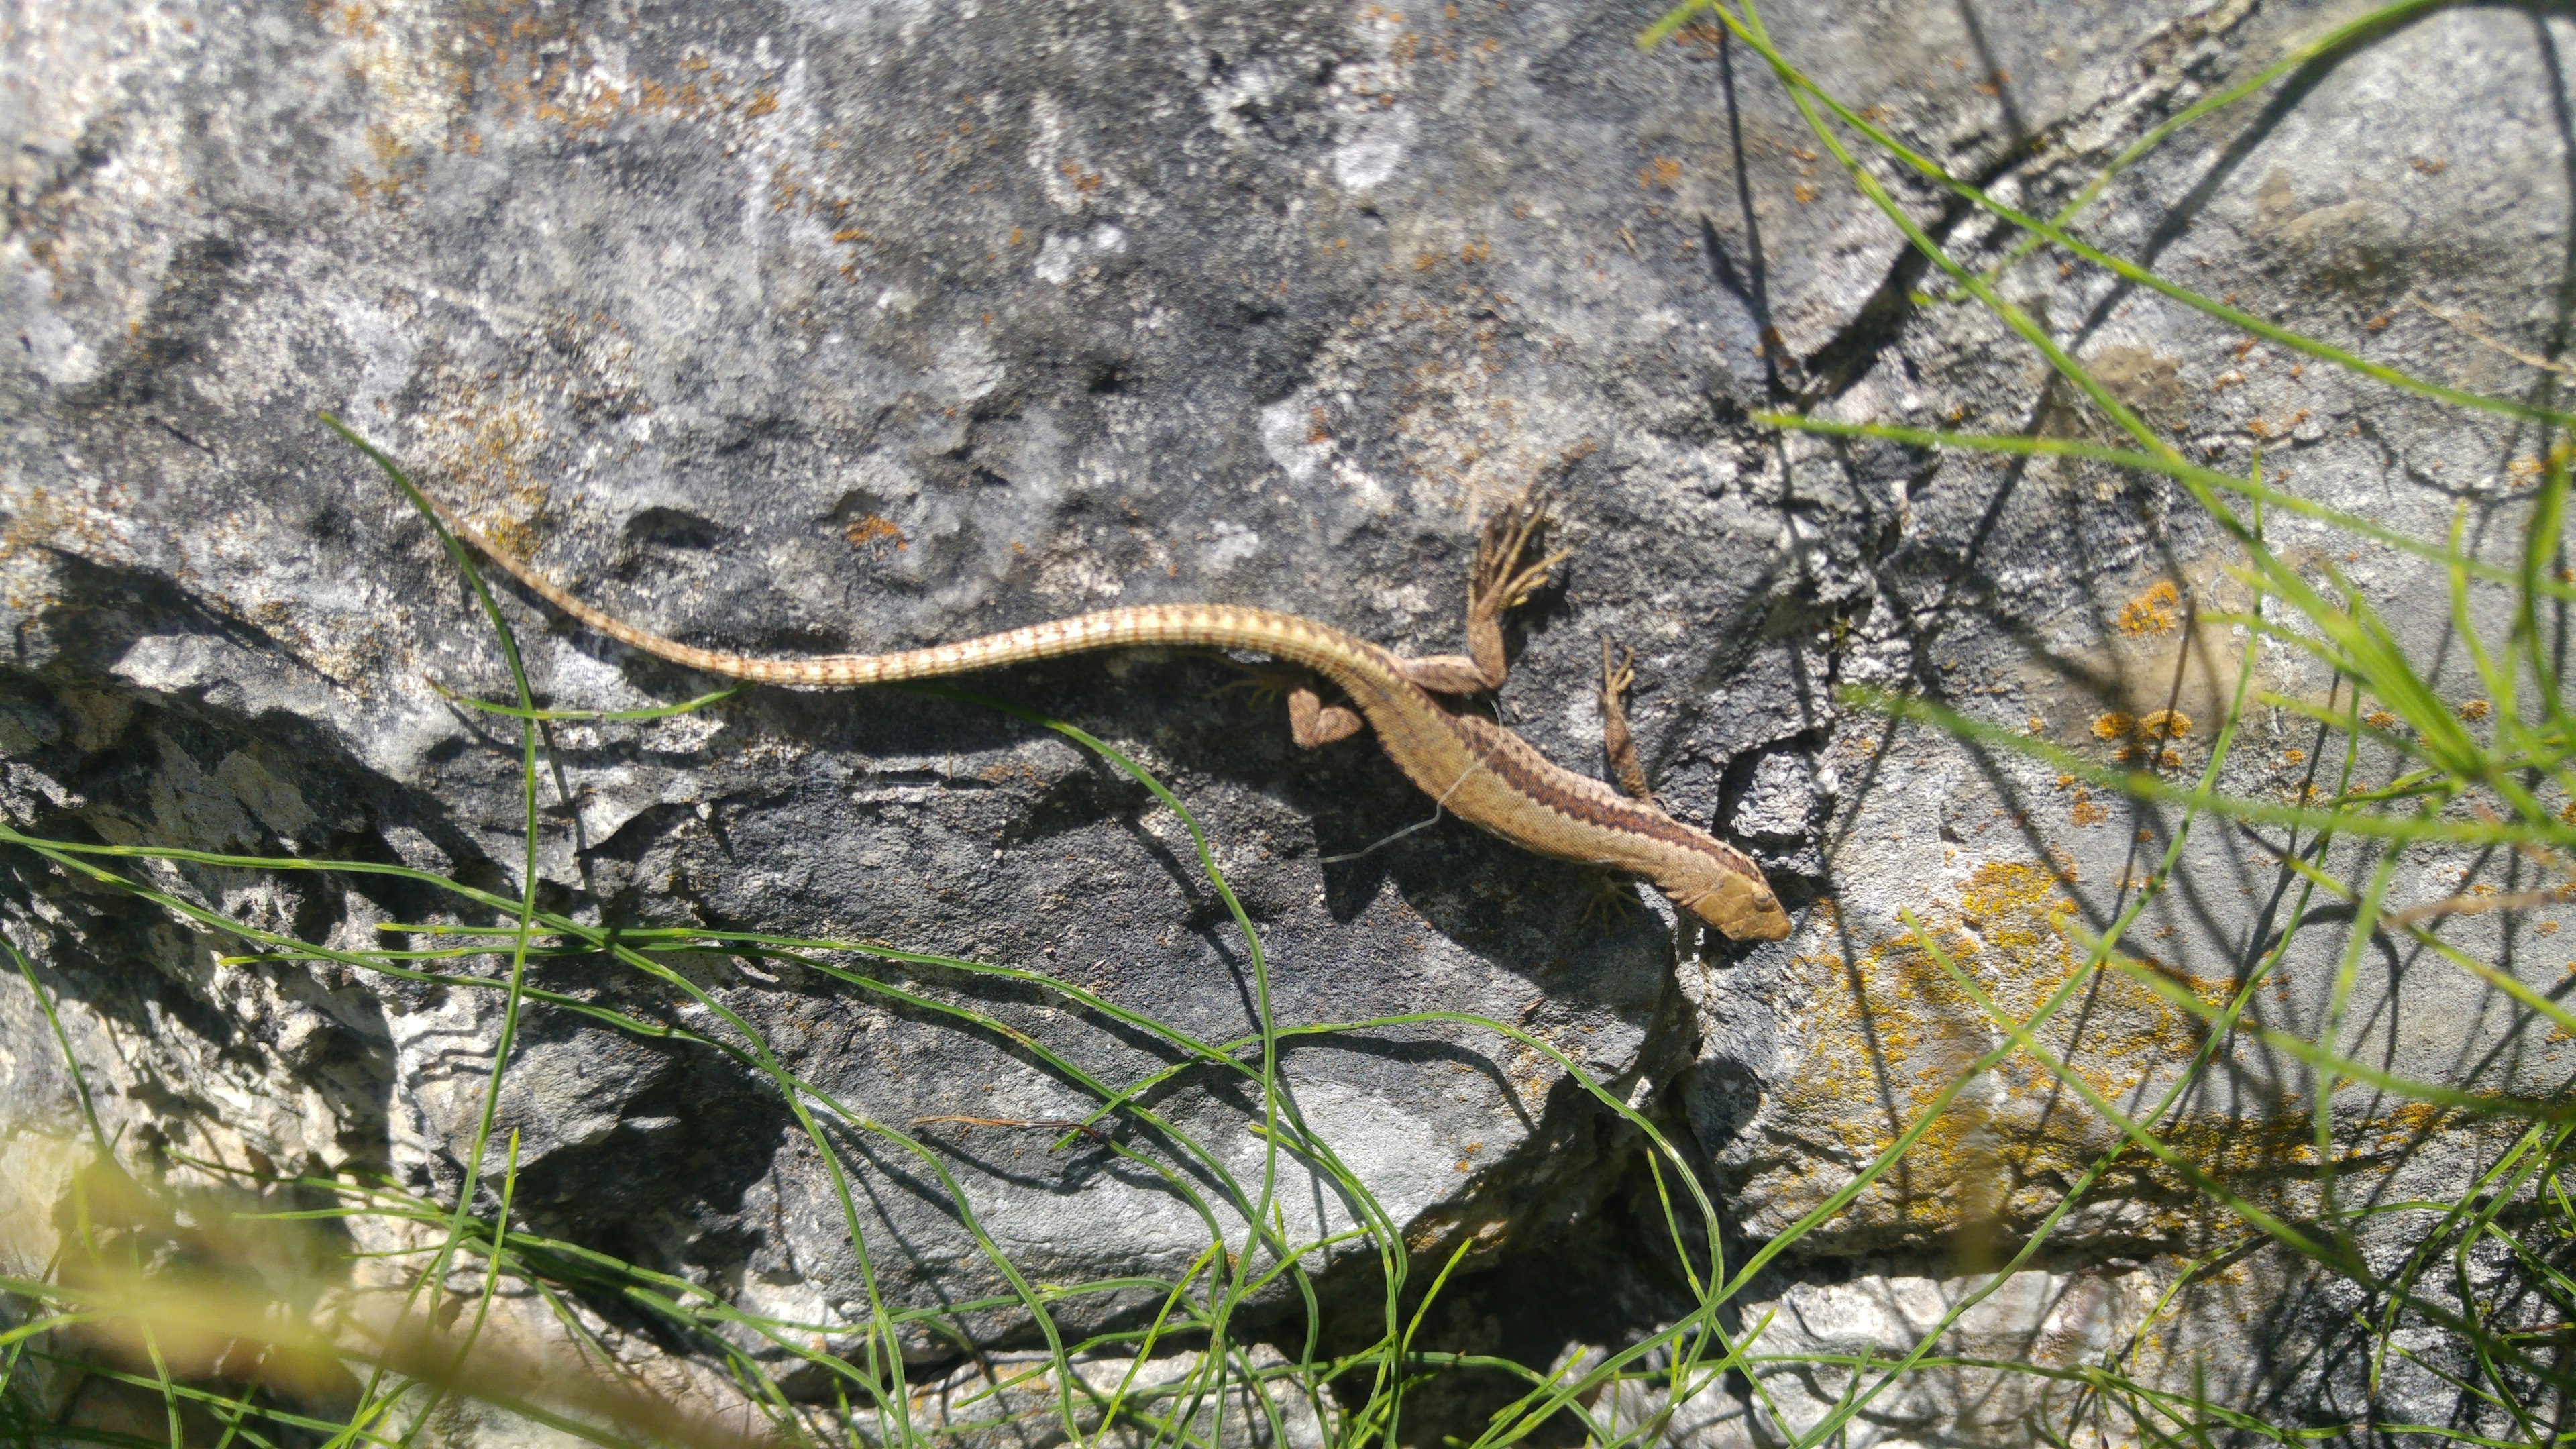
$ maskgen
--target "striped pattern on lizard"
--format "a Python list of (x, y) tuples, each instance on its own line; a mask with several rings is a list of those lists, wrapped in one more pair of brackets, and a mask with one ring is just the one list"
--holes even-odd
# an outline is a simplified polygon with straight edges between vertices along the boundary
[(436, 498), (427, 500), (449, 528), (559, 610), (611, 639), (683, 667), (740, 680), (790, 686), (847, 687), (940, 677), (1081, 653), (1147, 645), (1231, 649), (1262, 653), (1331, 682), (1349, 702), (1326, 705), (1306, 683), (1287, 691), (1292, 736), (1301, 747), (1320, 747), (1369, 727), (1398, 768), (1442, 809), (1535, 853), (1622, 871), (1649, 880), (1680, 908), (1733, 939), (1779, 940), (1792, 925), (1758, 866), (1744, 853), (1656, 807), (1637, 768), (1618, 694), (1628, 674), (1604, 658), (1605, 741), (1627, 793), (1556, 765), (1511, 731), (1484, 718), (1450, 709), (1436, 697), (1498, 690), (1508, 673), (1500, 617), (1543, 584), (1561, 555), (1523, 562), (1548, 520), (1536, 497), (1525, 495), (1485, 524), (1468, 592), (1468, 655), (1409, 658), (1305, 617), (1255, 608), (1204, 604), (1137, 605), (1051, 621), (957, 642), (884, 654), (760, 658), (694, 647), (642, 629), (586, 603), (498, 547)]

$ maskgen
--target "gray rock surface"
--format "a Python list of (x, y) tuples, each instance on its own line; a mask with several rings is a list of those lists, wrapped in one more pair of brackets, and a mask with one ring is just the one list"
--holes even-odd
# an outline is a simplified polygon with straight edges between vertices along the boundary
[[(1281, 1022), (1467, 1011), (1525, 1027), (1697, 1140), (1735, 1227), (1760, 1240), (1824, 1200), (1994, 1033), (1903, 941), (1910, 908), (2023, 1011), (2064, 978), (2173, 822), (1835, 702), (1838, 683), (1917, 688), (2107, 756), (2100, 717), (2179, 708), (2176, 771), (2203, 764), (2242, 636), (2178, 612), (2236, 607), (2222, 539), (2173, 491), (2100, 470), (1783, 440), (1745, 414), (1794, 399), (1839, 417), (2067, 432), (2086, 426), (1982, 308), (1921, 298), (1923, 268), (1815, 143), (1756, 57), (1701, 26), (1641, 55), (1643, 11), (1573, 0), (1175, 5), (102, 4), (7, 17), (0, 308), (0, 742), (11, 822), (37, 836), (406, 864), (510, 896), (523, 880), (516, 732), (437, 689), (508, 699), (502, 654), (422, 522), (314, 413), (335, 412), (585, 598), (689, 641), (774, 653), (905, 647), (1115, 604), (1211, 599), (1300, 611), (1412, 653), (1452, 650), (1476, 518), (1532, 482), (1553, 489), (1573, 562), (1523, 619), (1504, 717), (1559, 761), (1597, 769), (1599, 639), (1637, 648), (1639, 743), (1666, 807), (1755, 849), (1802, 915), (1798, 937), (1753, 951), (1675, 939), (1659, 908), (1600, 913), (1587, 877), (1442, 820), (1362, 741), (1305, 754), (1224, 661), (1155, 655), (1075, 661), (970, 682), (1128, 750), (1201, 819), (1262, 938)], [(1130, 779), (1040, 727), (955, 699), (763, 690), (669, 720), (556, 725), (535, 874), (545, 903), (583, 921), (855, 938), (1054, 973), (1209, 1041), (1252, 1031), (1252, 964), (1177, 819)], [(2519, 394), (2536, 374), (2437, 312), (2537, 353), (2565, 328), (2570, 144), (2549, 96), (2560, 21), (2473, 9), (2422, 17), (2167, 145), (2088, 213), (2088, 236), (2268, 317), (2448, 383)], [(501, 1013), (497, 995), (269, 959), (9, 850), (4, 925), (54, 996), (102, 1117), (135, 1151), (461, 1192)], [(859, 1266), (821, 1164), (765, 1080), (730, 1058), (532, 1007), (499, 1096), (527, 1223), (714, 1286), (751, 1310), (845, 1326), (865, 1314)], [(1780, 46), (1839, 96), (2014, 203), (2049, 210), (2141, 129), (2351, 12), (2337, 6), (1888, 4), (1771, 15)], [(1100, 1147), (923, 1117), (1079, 1117), (1095, 1100), (1015, 1044), (796, 967), (703, 957), (681, 968), (807, 1080), (881, 1123), (930, 1136), (984, 1232), (1035, 1281), (1179, 1273), (1208, 1240), (1193, 1208)], [(1628, 1271), (1635, 1138), (1543, 1055), (1471, 1027), (1418, 1025), (1301, 1042), (1284, 1057), (1295, 1101), (1426, 1261), (1544, 1248), (1604, 1283)], [(2506, 549), (2529, 436), (2257, 346), (2210, 320), (2043, 255), (2005, 281), (2115, 391), (2199, 452), (2432, 538), (2460, 499)], [(1963, 1227), (2026, 1228), (2114, 1138), (2018, 1070), (1990, 1075), (1916, 1171), (1874, 1189), (1781, 1265), (1803, 1343), (1880, 1342), (1955, 1270)], [(2364, 992), (2355, 1047), (2420, 1074), (2554, 1092), (2564, 1075), (2483, 986), (2419, 965)], [(387, 879), (125, 862), (133, 877), (261, 928), (344, 949), (456, 913), (452, 899)], [(847, 1139), (874, 1270), (891, 1300), (920, 1308), (1008, 1291), (921, 1160)], [(2111, 1302), (2217, 1228), (2170, 1180), (2116, 1173), (2056, 1238), (2068, 1255), (1994, 1313)], [(2225, 982), (2272, 926), (2271, 877), (2242, 838), (2206, 828), (2139, 934), (2187, 977)], [(2313, 1203), (2300, 1071), (2247, 1051), (2185, 1113), (2220, 1165), (2291, 1204)], [(990, 978), (841, 957), (861, 973), (978, 1010), (1118, 1083), (1171, 1059), (1132, 1030)], [(706, 689), (502, 591), (539, 701), (556, 709), (640, 709)], [(2050, 1040), (2115, 1093), (2149, 1093), (2196, 1043), (2173, 1012), (2114, 986)], [(2392, 1190), (2455, 1182), (2476, 1148), (2352, 1092), (2337, 1148)], [(74, 1093), (32, 995), (0, 972), (0, 1117), (69, 1130)], [(1157, 1104), (1246, 1182), (1263, 1171), (1257, 1098), (1199, 1072)], [(540, 960), (534, 984), (703, 1032), (715, 1019), (609, 962)], [(2438, 574), (2377, 551), (2345, 566), (2430, 658), (2447, 624)], [(2010, 243), (1946, 197), (1888, 174), (1907, 209), (1977, 265)], [(2230, 785), (2294, 791), (2309, 734), (2272, 715)], [(1301, 1240), (1350, 1222), (1330, 1183), (1285, 1160), (1282, 1218)], [(2276, 1024), (2313, 1020), (2341, 937), (2295, 950)], [(2464, 927), (2459, 939), (2556, 980), (2533, 917)], [(2261, 685), (2315, 698), (2328, 682), (2290, 649), (2263, 652)], [(927, 1329), (905, 1348), (935, 1373), (969, 1373)], [(2342, 550), (2341, 536), (2275, 519), (2286, 547)], [(2392, 899), (2457, 889), (2428, 856)], [(1134, 1292), (1064, 1310), (1079, 1325), (1136, 1308)], [(1577, 1333), (1523, 1322), (1543, 1360)], [(1016, 1310), (971, 1321), (1027, 1347)]]
[[(2004, 1038), (1920, 951), (1898, 917), (1912, 909), (2005, 1003), (2024, 1015), (2083, 962), (2069, 923), (2098, 932), (2126, 905), (2180, 823), (2003, 750), (1958, 750), (1856, 715), (1818, 752), (1844, 783), (1825, 849), (1836, 884), (1833, 935), (1754, 958), (1718, 995), (1696, 1112), (1756, 1236), (1786, 1225), (1849, 1179), (1965, 1063)], [(2092, 234), (2102, 245), (2184, 279), (2225, 278), (2246, 310), (2441, 382), (2520, 397), (2535, 370), (2471, 334), (2552, 335), (2567, 267), (2565, 178), (2538, 182), (2535, 157), (2570, 154), (2544, 93), (2542, 33), (2521, 18), (2442, 13), (2318, 64), (2274, 114), (2248, 113), (2151, 158)], [(2250, 605), (2235, 549), (2184, 500), (2066, 459), (2013, 468), (1952, 458), (1909, 480), (1840, 677), (1937, 691), (1975, 716), (2112, 762), (2160, 755), (2176, 780), (2197, 778), (2233, 687), (2246, 636), (2193, 617)], [(2527, 427), (2416, 399), (2299, 358), (2109, 277), (2031, 265), (2013, 274), (2015, 302), (2072, 330), (2073, 348), (2202, 456), (2243, 470), (2260, 447), (2268, 477), (2314, 500), (2432, 540), (2466, 507), (2471, 545), (2513, 556), (2538, 446)], [(1971, 1203), (2027, 1223), (2117, 1134), (2096, 1116), (2059, 1109), (2047, 1078), (2025, 1062), (1984, 1080), (1944, 1153), (1920, 1154), (1906, 1184), (1873, 1191), (1820, 1237), (1869, 1253), (1945, 1231)], [(2344, 1050), (2401, 1075), (2550, 1096), (2566, 1088), (2559, 1051), (2486, 985), (2413, 948), (2360, 980)], [(2202, 821), (2185, 842), (2176, 889), (2151, 902), (2127, 942), (2219, 999), (2268, 946), (2288, 907), (2264, 839)], [(1835, 404), (1852, 417), (1961, 416), (2000, 428), (2064, 415), (2047, 399), (2002, 414), (2014, 360), (1982, 308), (1938, 308), (1897, 344), (1905, 365), (1881, 368)], [(2359, 586), (2463, 718), (2483, 718), (2480, 680), (2451, 632), (2439, 569), (2308, 520), (2274, 514), (2267, 535), (2285, 558), (2332, 565)], [(2306, 1112), (2314, 1082), (2295, 1062), (2247, 1047), (2197, 1094), (2180, 1129), (2233, 1171), (2291, 1186), (2315, 1170)], [(2118, 1102), (2151, 1102), (2197, 1044), (2195, 1025), (2135, 985), (2106, 979), (2043, 1035)], [(2335, 788), (2327, 742), (2294, 714), (2254, 708), (2224, 787), (2284, 801)], [(2455, 1181), (2460, 1163), (2400, 1099), (2347, 1090), (2335, 1108), (2350, 1163), (2401, 1166), (2420, 1187)], [(2345, 933), (2326, 911), (2294, 940), (2259, 1020), (2310, 1037), (2319, 1029)], [(2446, 933), (2472, 955), (2555, 981), (2557, 913), (2455, 920)], [(2523, 864), (2416, 849), (2390, 885), (2393, 906), (2532, 879)], [(2144, 1178), (2076, 1231), (2175, 1244), (2195, 1229), (2164, 1211), (2192, 1196)], [(1869, 457), (1793, 445), (1793, 476), (1857, 512), (1870, 509)], [(2276, 638), (2255, 652), (2253, 689), (2322, 702), (2334, 682), (2312, 657)], [(2504, 597), (2475, 596), (2480, 626), (2500, 638)], [(2137, 725), (2168, 708), (2192, 723), (2169, 736)], [(2357, 143), (2362, 134), (2406, 136), (2404, 157)], [(2331, 871), (2366, 859), (2348, 842), (2326, 859)]]

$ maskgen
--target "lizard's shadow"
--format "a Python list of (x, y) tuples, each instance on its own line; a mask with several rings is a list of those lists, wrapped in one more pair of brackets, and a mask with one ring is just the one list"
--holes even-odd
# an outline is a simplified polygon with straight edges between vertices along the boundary
[[(1132, 658), (1117, 678), (1104, 678), (1096, 662), (1079, 660), (1006, 668), (960, 678), (957, 689), (1078, 725), (1155, 773), (1225, 851), (1257, 831), (1272, 839), (1275, 863), (1321, 887), (1325, 911), (1336, 925), (1352, 926), (1392, 893), (1411, 914), (1501, 966), (1536, 977), (1567, 955), (1568, 941), (1532, 941), (1524, 930), (1510, 933), (1523, 949), (1504, 951), (1492, 921), (1501, 912), (1568, 923), (1561, 936), (1591, 931), (1599, 878), (1580, 866), (1542, 858), (1447, 815), (1410, 782), (1366, 733), (1316, 750), (1297, 748), (1278, 707), (1226, 688), (1237, 676), (1221, 662), (1186, 657)], [(974, 702), (896, 690), (764, 691), (750, 691), (736, 704), (751, 732), (772, 733), (860, 763), (926, 756), (995, 755), (1050, 736), (1043, 726)], [(1187, 843), (1164, 839), (1137, 824), (1154, 806), (1145, 788), (1069, 739), (1090, 767), (1055, 773), (1009, 810), (999, 842), (1007, 852), (1120, 819), (1184, 898), (1188, 929), (1223, 934), (1230, 925)], [(629, 655), (629, 675), (657, 696), (687, 697), (703, 677)], [(1293, 914), (1284, 887), (1232, 882), (1257, 926)], [(1243, 791), (1233, 797), (1195, 785), (1192, 776)], [(941, 775), (944, 790), (978, 783), (959, 774)], [(1659, 953), (1661, 938), (1646, 930), (1634, 944)]]
[[(733, 925), (780, 932), (832, 918), (911, 947), (1061, 974), (1202, 1041), (1234, 1039), (1258, 1023), (1255, 977), (1242, 935), (1188, 840), (1145, 787), (1093, 752), (1026, 719), (969, 700), (893, 690), (759, 690), (728, 704), (725, 730), (697, 751), (711, 761), (767, 738), (813, 751), (817, 762), (759, 776), (757, 786), (802, 796), (756, 803), (778, 823), (743, 821), (723, 866), (741, 875), (783, 878), (769, 851), (800, 850), (839, 863), (791, 890), (746, 891), (725, 901)], [(1267, 950), (1273, 1019), (1287, 1025), (1449, 1010), (1532, 1027), (1541, 1012), (1595, 1029), (1614, 1018), (1646, 1030), (1663, 1009), (1672, 956), (1670, 929), (1648, 909), (1603, 902), (1597, 872), (1532, 854), (1437, 811), (1367, 736), (1312, 751), (1294, 746), (1281, 711), (1226, 688), (1236, 673), (1205, 657), (1131, 655), (1114, 671), (1080, 658), (962, 677), (957, 689), (1076, 724), (1155, 774), (1207, 832), (1226, 879)], [(1503, 1038), (1474, 1028), (1437, 1027), (1462, 1066), (1504, 1084)], [(1043, 1005), (998, 981), (958, 976), (947, 986), (1015, 1020)], [(1425, 1047), (1398, 1035), (1333, 1038), (1401, 1077)], [(629, 677), (657, 698), (702, 692), (702, 677), (627, 655)], [(872, 778), (916, 797), (904, 819), (930, 817), (919, 831), (852, 805)], [(1108, 1020), (1090, 1021), (1097, 1047), (1146, 1065), (1165, 1045)], [(897, 858), (894, 869), (848, 867), (871, 854)], [(977, 872), (956, 869), (968, 848)]]

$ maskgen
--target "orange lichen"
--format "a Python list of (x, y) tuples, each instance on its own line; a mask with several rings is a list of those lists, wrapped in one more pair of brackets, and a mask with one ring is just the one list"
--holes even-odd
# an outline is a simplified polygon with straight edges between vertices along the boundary
[(2137, 732), (2143, 739), (2178, 739), (2188, 733), (2193, 725), (2191, 719), (2178, 711), (2168, 709), (2155, 711), (2137, 721)]
[[(1804, 1148), (1750, 1162), (1738, 1196), (1755, 1228), (1784, 1225), (1823, 1201), (1942, 1103), (1900, 1163), (1817, 1229), (1814, 1243), (1859, 1252), (1904, 1243), (1939, 1244), (1977, 1218), (2016, 1231), (2053, 1207), (2066, 1181), (2095, 1173), (2095, 1195), (2138, 1203), (2141, 1231), (2183, 1239), (2203, 1230), (2190, 1181), (2158, 1160), (2121, 1149), (2121, 1132), (2083, 1102), (2083, 1092), (2114, 1103), (2134, 1103), (2188, 1063), (2209, 1029), (2200, 1014), (2167, 1001), (2141, 975), (2177, 986), (2207, 1007), (2233, 1003), (2242, 985), (2222, 970), (2191, 971), (2187, 956), (2105, 966), (2076, 981), (2089, 965), (2058, 870), (2043, 861), (1989, 862), (1973, 870), (1953, 905), (1925, 901), (1921, 937), (1907, 930), (1790, 962), (1801, 1051), (1766, 1112), (1772, 1137)], [(2159, 1128), (2159, 1137), (2184, 1159), (2257, 1201), (2299, 1203), (2319, 1164), (2309, 1100), (2286, 1095), (2225, 1112), (2189, 1113)], [(2393, 1106), (2369, 1117), (2337, 1120), (2332, 1142), (2340, 1172), (2387, 1162), (2440, 1123), (2432, 1110)], [(2011, 1052), (1960, 1088), (1961, 1075), (2009, 1040), (2005, 1023), (2024, 1023), (2060, 1068)], [(2070, 990), (2084, 1003), (2034, 1020), (2044, 1005)]]
[(2114, 711), (2101, 714), (2093, 721), (2091, 729), (2096, 738), (2106, 741), (2122, 739), (2130, 734), (2136, 725), (2135, 718), (2123, 712)]
[(2161, 580), (2123, 606), (2116, 624), (2122, 632), (2134, 637), (2168, 632), (2177, 625), (2181, 600), (2176, 584), (2167, 580)]
[(890, 540), (895, 550), (902, 550), (908, 546), (908, 541), (897, 525), (878, 515), (870, 514), (851, 520), (845, 531), (846, 537), (852, 546), (864, 546), (882, 540)]
[[(482, 373), (449, 364), (429, 370), (433, 405), (422, 410), (415, 425), (422, 454), (462, 485), (461, 490), (484, 534), (518, 557), (533, 556), (541, 540), (536, 521), (547, 504), (546, 471), (539, 463), (552, 441), (536, 396), (523, 381), (514, 380), (495, 388)], [(603, 357), (617, 358), (617, 344), (600, 347)]]
[(2473, 723), (2485, 720), (2492, 713), (2492, 706), (2488, 700), (2481, 698), (2467, 700), (2458, 706), (2457, 713), (2462, 720)]

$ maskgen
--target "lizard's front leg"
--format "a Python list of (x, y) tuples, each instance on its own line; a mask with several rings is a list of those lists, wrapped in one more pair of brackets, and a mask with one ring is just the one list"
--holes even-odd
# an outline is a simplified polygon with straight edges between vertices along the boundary
[(1532, 487), (1485, 522), (1469, 584), (1466, 615), (1467, 655), (1440, 655), (1402, 661), (1408, 677), (1423, 688), (1441, 693), (1464, 694), (1500, 689), (1508, 677), (1508, 666), (1501, 626), (1502, 615), (1546, 583), (1551, 568), (1571, 555), (1563, 550), (1529, 563), (1522, 562), (1550, 522), (1542, 496)]

